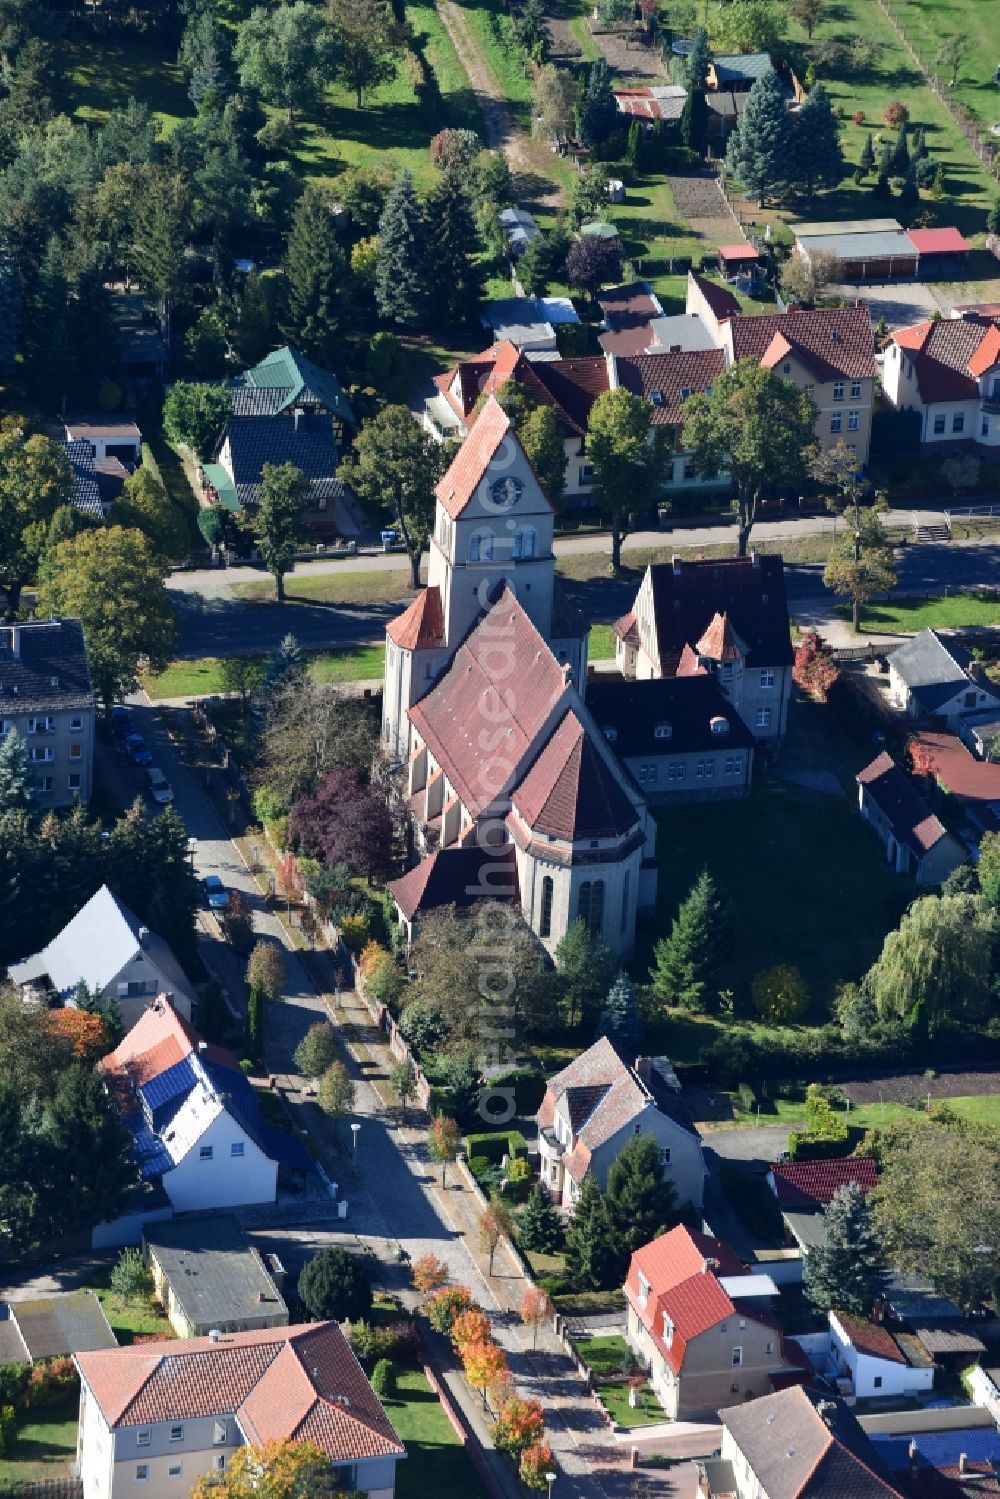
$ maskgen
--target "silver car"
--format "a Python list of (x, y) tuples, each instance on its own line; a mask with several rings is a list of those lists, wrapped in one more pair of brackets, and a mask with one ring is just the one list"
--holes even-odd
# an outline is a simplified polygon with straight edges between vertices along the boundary
[(161, 805), (167, 805), (173, 801), (174, 795), (172, 788), (161, 769), (152, 765), (146, 771), (146, 776), (150, 793), (154, 801)]

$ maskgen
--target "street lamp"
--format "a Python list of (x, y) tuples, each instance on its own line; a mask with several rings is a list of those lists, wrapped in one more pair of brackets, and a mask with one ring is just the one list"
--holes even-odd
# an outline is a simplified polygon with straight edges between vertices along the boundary
[(548, 1488), (548, 1499), (551, 1499), (553, 1486), (558, 1475), (554, 1472), (549, 1472), (544, 1475)]
[(359, 1123), (355, 1122), (351, 1124), (352, 1140), (352, 1155), (356, 1161), (358, 1138), (361, 1127)]
[(187, 840), (187, 851), (191, 861), (191, 868), (193, 873), (195, 865), (195, 854), (198, 844), (198, 839), (194, 836), (189, 836)]

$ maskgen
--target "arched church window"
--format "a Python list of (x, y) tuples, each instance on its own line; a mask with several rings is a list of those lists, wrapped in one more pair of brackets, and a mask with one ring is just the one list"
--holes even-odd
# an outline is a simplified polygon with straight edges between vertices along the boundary
[(542, 878), (540, 922), (539, 934), (543, 939), (551, 936), (551, 927), (554, 887), (553, 877), (546, 876)]

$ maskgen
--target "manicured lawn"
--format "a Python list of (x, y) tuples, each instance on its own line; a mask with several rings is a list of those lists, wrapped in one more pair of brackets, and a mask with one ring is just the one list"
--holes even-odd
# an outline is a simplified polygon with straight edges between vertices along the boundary
[[(161, 673), (148, 676), (144, 679), (145, 691), (154, 700), (169, 698), (198, 697), (221, 693), (226, 691), (222, 658), (208, 657), (176, 660)], [(311, 654), (308, 663), (308, 674), (316, 681), (338, 683), (381, 678), (384, 671), (384, 645), (380, 644)]]
[[(759, 783), (748, 800), (657, 810), (660, 871), (657, 917), (641, 930), (632, 973), (644, 980), (655, 939), (668, 930), (677, 906), (705, 866), (730, 898), (733, 917), (733, 953), (720, 970), (720, 987), (735, 990), (737, 1006), (744, 1004), (753, 975), (777, 963), (787, 963), (800, 968), (812, 999), (810, 1019), (826, 1020), (836, 984), (859, 978), (877, 956), (885, 933), (896, 924), (913, 891), (888, 870), (870, 833), (858, 817), (852, 800), (774, 783), (768, 787)], [(664, 1022), (664, 1049), (672, 1056), (674, 1020)]]
[[(654, 548), (639, 548), (625, 551), (619, 577), (626, 579), (633, 578), (637, 587), (646, 567), (653, 563), (669, 562), (673, 556), (690, 559), (736, 556), (735, 542), (719, 542), (687, 547), (675, 543)], [(754, 549), (761, 554), (780, 553), (787, 562), (825, 562), (829, 555), (832, 539), (832, 529), (796, 538), (754, 541)], [(608, 550), (563, 554), (556, 558), (556, 573), (576, 581), (587, 581), (608, 576), (610, 546), (608, 542)], [(721, 512), (722, 524), (731, 524), (729, 512)], [(719, 516), (719, 510), (715, 509), (711, 513)]]
[(992, 1095), (962, 1097), (949, 1100), (950, 1107), (964, 1118), (993, 1127), (1000, 1130), (1000, 1096)]
[(609, 1385), (597, 1383), (594, 1390), (618, 1426), (629, 1428), (665, 1422), (669, 1419), (650, 1388), (644, 1387), (638, 1391), (636, 1408), (632, 1408), (629, 1403), (629, 1386), (622, 1384)]
[(614, 659), (615, 654), (616, 640), (612, 627), (608, 624), (600, 624), (591, 626), (589, 637), (588, 652), (588, 657), (590, 661)]
[(635, 1362), (625, 1338), (619, 1335), (607, 1335), (582, 1339), (574, 1345), (579, 1355), (597, 1376), (608, 1376), (621, 1374), (624, 1370), (626, 1358), (630, 1358), (630, 1367), (634, 1367)]
[[(985, 626), (1000, 627), (1000, 599), (970, 594), (958, 594), (919, 599), (904, 599), (891, 603), (874, 605), (862, 611), (862, 629), (884, 632), (914, 632), (926, 628), (962, 628), (970, 626)], [(850, 610), (837, 610), (848, 616)]]
[(26, 1413), (26, 1418), (18, 1423), (17, 1435), (10, 1454), (5, 1458), (0, 1458), (0, 1483), (11, 1485), (67, 1476), (76, 1452), (79, 1409), (79, 1395), (74, 1393), (58, 1403)]
[[(346, 569), (341, 572), (311, 573), (305, 569), (286, 578), (286, 591), (289, 604), (293, 605), (297, 599), (314, 602), (348, 603), (366, 603), (393, 602), (412, 597), (409, 569), (355, 571)], [(274, 583), (269, 578), (234, 585), (233, 592), (236, 597), (256, 602), (274, 601)]]
[(422, 1372), (414, 1370), (398, 1371), (396, 1395), (383, 1401), (387, 1415), (407, 1450), (407, 1457), (397, 1468), (397, 1499), (475, 1499), (485, 1499), (485, 1491), (445, 1412)]
[(120, 1302), (110, 1291), (111, 1266), (104, 1269), (94, 1274), (86, 1284), (98, 1297), (118, 1341), (122, 1345), (130, 1344), (135, 1336), (156, 1336), (162, 1338), (173, 1338), (175, 1334), (158, 1303), (151, 1298), (138, 1302)]

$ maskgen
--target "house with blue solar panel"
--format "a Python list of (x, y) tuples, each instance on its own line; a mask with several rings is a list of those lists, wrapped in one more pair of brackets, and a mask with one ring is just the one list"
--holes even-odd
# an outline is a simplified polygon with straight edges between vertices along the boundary
[(138, 1173), (143, 1183), (160, 1185), (175, 1213), (273, 1202), (277, 1195), (279, 1171), (291, 1171), (300, 1177), (313, 1169), (309, 1154), (295, 1135), (273, 1128), (264, 1120), (254, 1091), (231, 1052), (202, 1040), (162, 994), (153, 1002), (115, 1050), (98, 1065), (131, 1136)]

